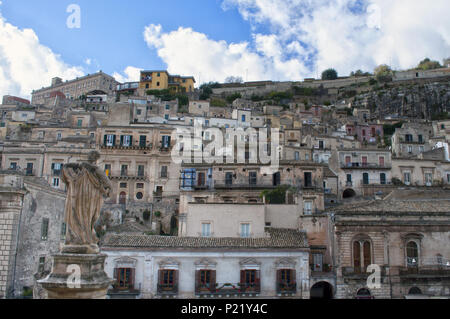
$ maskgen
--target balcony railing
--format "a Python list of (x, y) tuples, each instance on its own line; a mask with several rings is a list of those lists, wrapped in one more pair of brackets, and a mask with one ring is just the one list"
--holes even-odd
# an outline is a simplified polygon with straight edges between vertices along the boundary
[(114, 145), (106, 144), (108, 145), (102, 144), (101, 147), (102, 149), (121, 150), (151, 150), (153, 149), (153, 145), (151, 144), (145, 146), (140, 144), (138, 145), (132, 145), (128, 146), (122, 145)]
[(277, 293), (288, 293), (295, 294), (297, 291), (297, 285), (296, 283), (278, 282), (277, 285)]
[(210, 287), (199, 285), (201, 286), (196, 286), (196, 294), (201, 295), (233, 295), (254, 294), (260, 294), (260, 283), (236, 283), (238, 284), (230, 283), (226, 283), (222, 284), (216, 283), (215, 287)]
[(391, 165), (376, 163), (363, 163), (355, 162), (353, 163), (345, 163), (341, 165), (341, 168), (346, 169), (391, 169)]
[(178, 285), (174, 284), (158, 284), (157, 287), (157, 293), (161, 295), (177, 295), (178, 293)]
[(122, 173), (112, 173), (108, 176), (111, 180), (115, 179), (124, 180), (145, 180), (147, 179), (147, 175), (146, 174), (142, 174), (132, 175), (126, 172)]

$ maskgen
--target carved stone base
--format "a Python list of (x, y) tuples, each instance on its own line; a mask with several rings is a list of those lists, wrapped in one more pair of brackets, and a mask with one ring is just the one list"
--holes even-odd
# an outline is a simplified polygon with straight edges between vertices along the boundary
[(91, 245), (64, 245), (62, 249), (62, 253), (65, 254), (85, 254), (83, 255), (92, 254), (98, 254), (100, 250), (99, 249), (98, 245), (93, 244)]
[(53, 256), (53, 264), (52, 271), (48, 277), (37, 282), (48, 292), (48, 299), (105, 299), (109, 287), (114, 281), (108, 277), (104, 271), (104, 264), (106, 255), (94, 254), (57, 254)]

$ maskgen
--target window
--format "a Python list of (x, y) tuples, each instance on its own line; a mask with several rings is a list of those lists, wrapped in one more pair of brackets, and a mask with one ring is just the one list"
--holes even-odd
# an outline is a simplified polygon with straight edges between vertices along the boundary
[(66, 233), (67, 229), (66, 223), (63, 222), (61, 226), (61, 237), (64, 241), (66, 237)]
[(304, 175), (304, 186), (307, 187), (312, 187), (312, 173), (310, 172), (305, 172)]
[(62, 138), (62, 134), (63, 133), (59, 132), (57, 134), (57, 140), (61, 140)]
[(352, 181), (352, 175), (351, 174), (347, 174), (346, 176), (347, 180), (346, 179), (347, 183), (347, 184), (351, 185)]
[(33, 174), (33, 163), (27, 163), (26, 174), (28, 176), (32, 176)]
[(277, 271), (277, 292), (291, 291), (296, 290), (296, 274), (295, 269), (280, 269), (278, 270)]
[(367, 173), (363, 173), (363, 185), (368, 185), (369, 183), (369, 174)]
[(408, 268), (409, 267), (417, 267), (418, 265), (418, 246), (416, 242), (414, 241), (409, 241), (407, 244), (406, 249), (407, 260), (406, 260)]
[(321, 253), (314, 253), (312, 254), (313, 262), (313, 271), (320, 272), (322, 272), (323, 268), (323, 254)]
[(165, 120), (169, 120), (169, 114), (165, 114)]
[(138, 177), (144, 177), (145, 171), (145, 166), (143, 165), (138, 165)]
[(214, 270), (197, 270), (196, 275), (197, 291), (206, 290), (206, 291), (211, 290), (215, 290), (216, 286), (216, 271)]
[(139, 146), (142, 148), (146, 147), (146, 136), (140, 136)]
[(249, 184), (252, 185), (256, 185), (257, 183), (257, 173), (255, 172), (250, 172), (249, 175)]
[(46, 240), (48, 239), (48, 235), (49, 219), (47, 218), (43, 218), (41, 226), (41, 240)]
[(83, 120), (82, 119), (78, 119), (77, 123), (77, 127), (82, 127)]
[(418, 141), (419, 143), (423, 143), (423, 136), (422, 135), (418, 135)]
[(143, 189), (144, 187), (144, 183), (137, 183), (136, 186), (137, 189)]
[(10, 169), (15, 170), (17, 169), (17, 163), (15, 162), (11, 162), (10, 165)]
[(250, 236), (250, 224), (248, 223), (242, 223), (241, 226), (241, 232), (240, 234), (241, 238), (249, 238)]
[(280, 172), (276, 172), (278, 173), (274, 173), (272, 177), (273, 181), (273, 186), (279, 186), (281, 183), (281, 176)]
[(202, 223), (202, 237), (210, 237), (211, 235), (211, 223)]
[(362, 156), (362, 167), (367, 167), (368, 165), (367, 160), (367, 156)]
[(409, 172), (404, 172), (403, 174), (404, 182), (403, 180), (404, 184), (409, 185), (410, 185), (411, 181), (411, 173)]
[(40, 257), (39, 260), (38, 268), (38, 272), (41, 273), (45, 270), (45, 257)]
[(227, 172), (225, 176), (225, 183), (228, 187), (229, 186), (233, 184), (233, 173), (231, 172)]
[(137, 109), (137, 115), (141, 115), (142, 111), (141, 109)]
[(168, 176), (168, 167), (166, 166), (161, 166), (161, 178), (167, 178)]
[(60, 180), (59, 178), (53, 178), (52, 181), (52, 186), (55, 188), (59, 188)]
[(143, 197), (143, 193), (142, 192), (138, 192), (136, 195), (136, 199), (141, 200)]
[(125, 177), (128, 176), (128, 165), (122, 165), (121, 168), (121, 176)]
[(380, 167), (384, 167), (385, 165), (385, 158), (383, 157), (379, 157), (379, 165)]
[(354, 271), (358, 273), (362, 273), (366, 272), (367, 267), (371, 264), (372, 257), (371, 256), (371, 243), (367, 240), (355, 240), (353, 243), (353, 261)]
[(412, 150), (413, 152), (412, 146), (407, 146), (407, 149), (408, 153), (412, 153)]
[(110, 135), (105, 135), (104, 138), (104, 145), (108, 147), (112, 147), (115, 146), (116, 138), (116, 136), (114, 135), (108, 134)]
[(250, 270), (246, 269), (248, 270), (241, 270), (241, 278), (240, 282), (241, 286), (241, 290), (246, 291), (259, 291), (260, 275), (260, 271), (258, 270)]
[(170, 147), (171, 137), (169, 136), (162, 136), (162, 148), (168, 148)]
[(115, 268), (114, 271), (114, 277), (116, 280), (116, 284), (115, 282), (114, 288), (120, 290), (125, 290), (134, 289), (134, 276), (135, 270), (132, 268)]
[(405, 137), (405, 141), (408, 142), (412, 142), (413, 140), (413, 136), (410, 134), (406, 134)]
[(205, 186), (205, 173), (203, 172), (199, 172), (197, 175), (197, 186), (201, 187)]
[(433, 174), (431, 173), (426, 173), (424, 174), (425, 180), (425, 185), (427, 186), (431, 186), (433, 181)]
[(313, 211), (313, 205), (312, 201), (305, 201), (304, 204), (304, 215), (311, 215)]
[(300, 156), (299, 152), (296, 151), (294, 155), (295, 159), (295, 161), (299, 161), (300, 160)]
[(166, 110), (170, 110), (170, 105), (166, 105), (165, 108)]
[(178, 271), (176, 270), (160, 270), (159, 273), (159, 292), (164, 292), (168, 291), (172, 292), (176, 288), (178, 279), (177, 280)]
[(120, 188), (127, 188), (127, 183), (120, 183)]
[(106, 176), (107, 176), (109, 177), (111, 173), (111, 164), (105, 164), (105, 172)]
[(52, 163), (51, 170), (52, 168), (52, 172), (54, 176), (59, 176), (61, 175), (62, 165), (63, 167), (62, 163)]
[(381, 185), (385, 185), (386, 183), (386, 174), (384, 173), (380, 173), (380, 183)]
[(128, 135), (123, 135), (125, 136), (121, 136), (120, 139), (121, 146), (128, 147), (132, 146), (132, 136)]
[(242, 122), (246, 122), (246, 115), (242, 115)]

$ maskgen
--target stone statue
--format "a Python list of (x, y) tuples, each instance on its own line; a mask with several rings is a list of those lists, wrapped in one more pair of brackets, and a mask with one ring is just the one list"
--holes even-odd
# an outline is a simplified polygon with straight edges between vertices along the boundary
[(63, 253), (86, 254), (95, 254), (99, 253), (98, 242), (99, 240), (94, 229), (94, 225), (99, 218), (104, 196), (108, 196), (110, 190), (112, 186), (110, 181), (100, 169), (94, 165), (86, 163), (80, 164), (68, 164), (63, 167), (62, 174), (62, 180), (67, 186), (67, 197), (65, 205), (65, 219), (67, 227), (67, 231), (65, 245), (62, 251)]

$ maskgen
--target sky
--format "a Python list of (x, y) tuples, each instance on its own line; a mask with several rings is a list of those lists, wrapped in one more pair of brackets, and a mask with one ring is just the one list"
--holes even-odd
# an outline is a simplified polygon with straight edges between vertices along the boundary
[(57, 76), (67, 80), (101, 70), (121, 82), (138, 80), (140, 70), (167, 69), (169, 73), (195, 77), (198, 85), (211, 81), (223, 82), (228, 76), (239, 76), (245, 81), (269, 80), (278, 81), (298, 81), (311, 77), (319, 77), (326, 68), (335, 68), (342, 77), (355, 70), (372, 71), (377, 65), (387, 64), (398, 70), (414, 67), (426, 57), (440, 61), (450, 56), (450, 0), (250, 0), (166, 0), (162, 1), (148, 0), (0, 0), (0, 96), (8, 94), (29, 98), (33, 90), (50, 85), (52, 78)]

